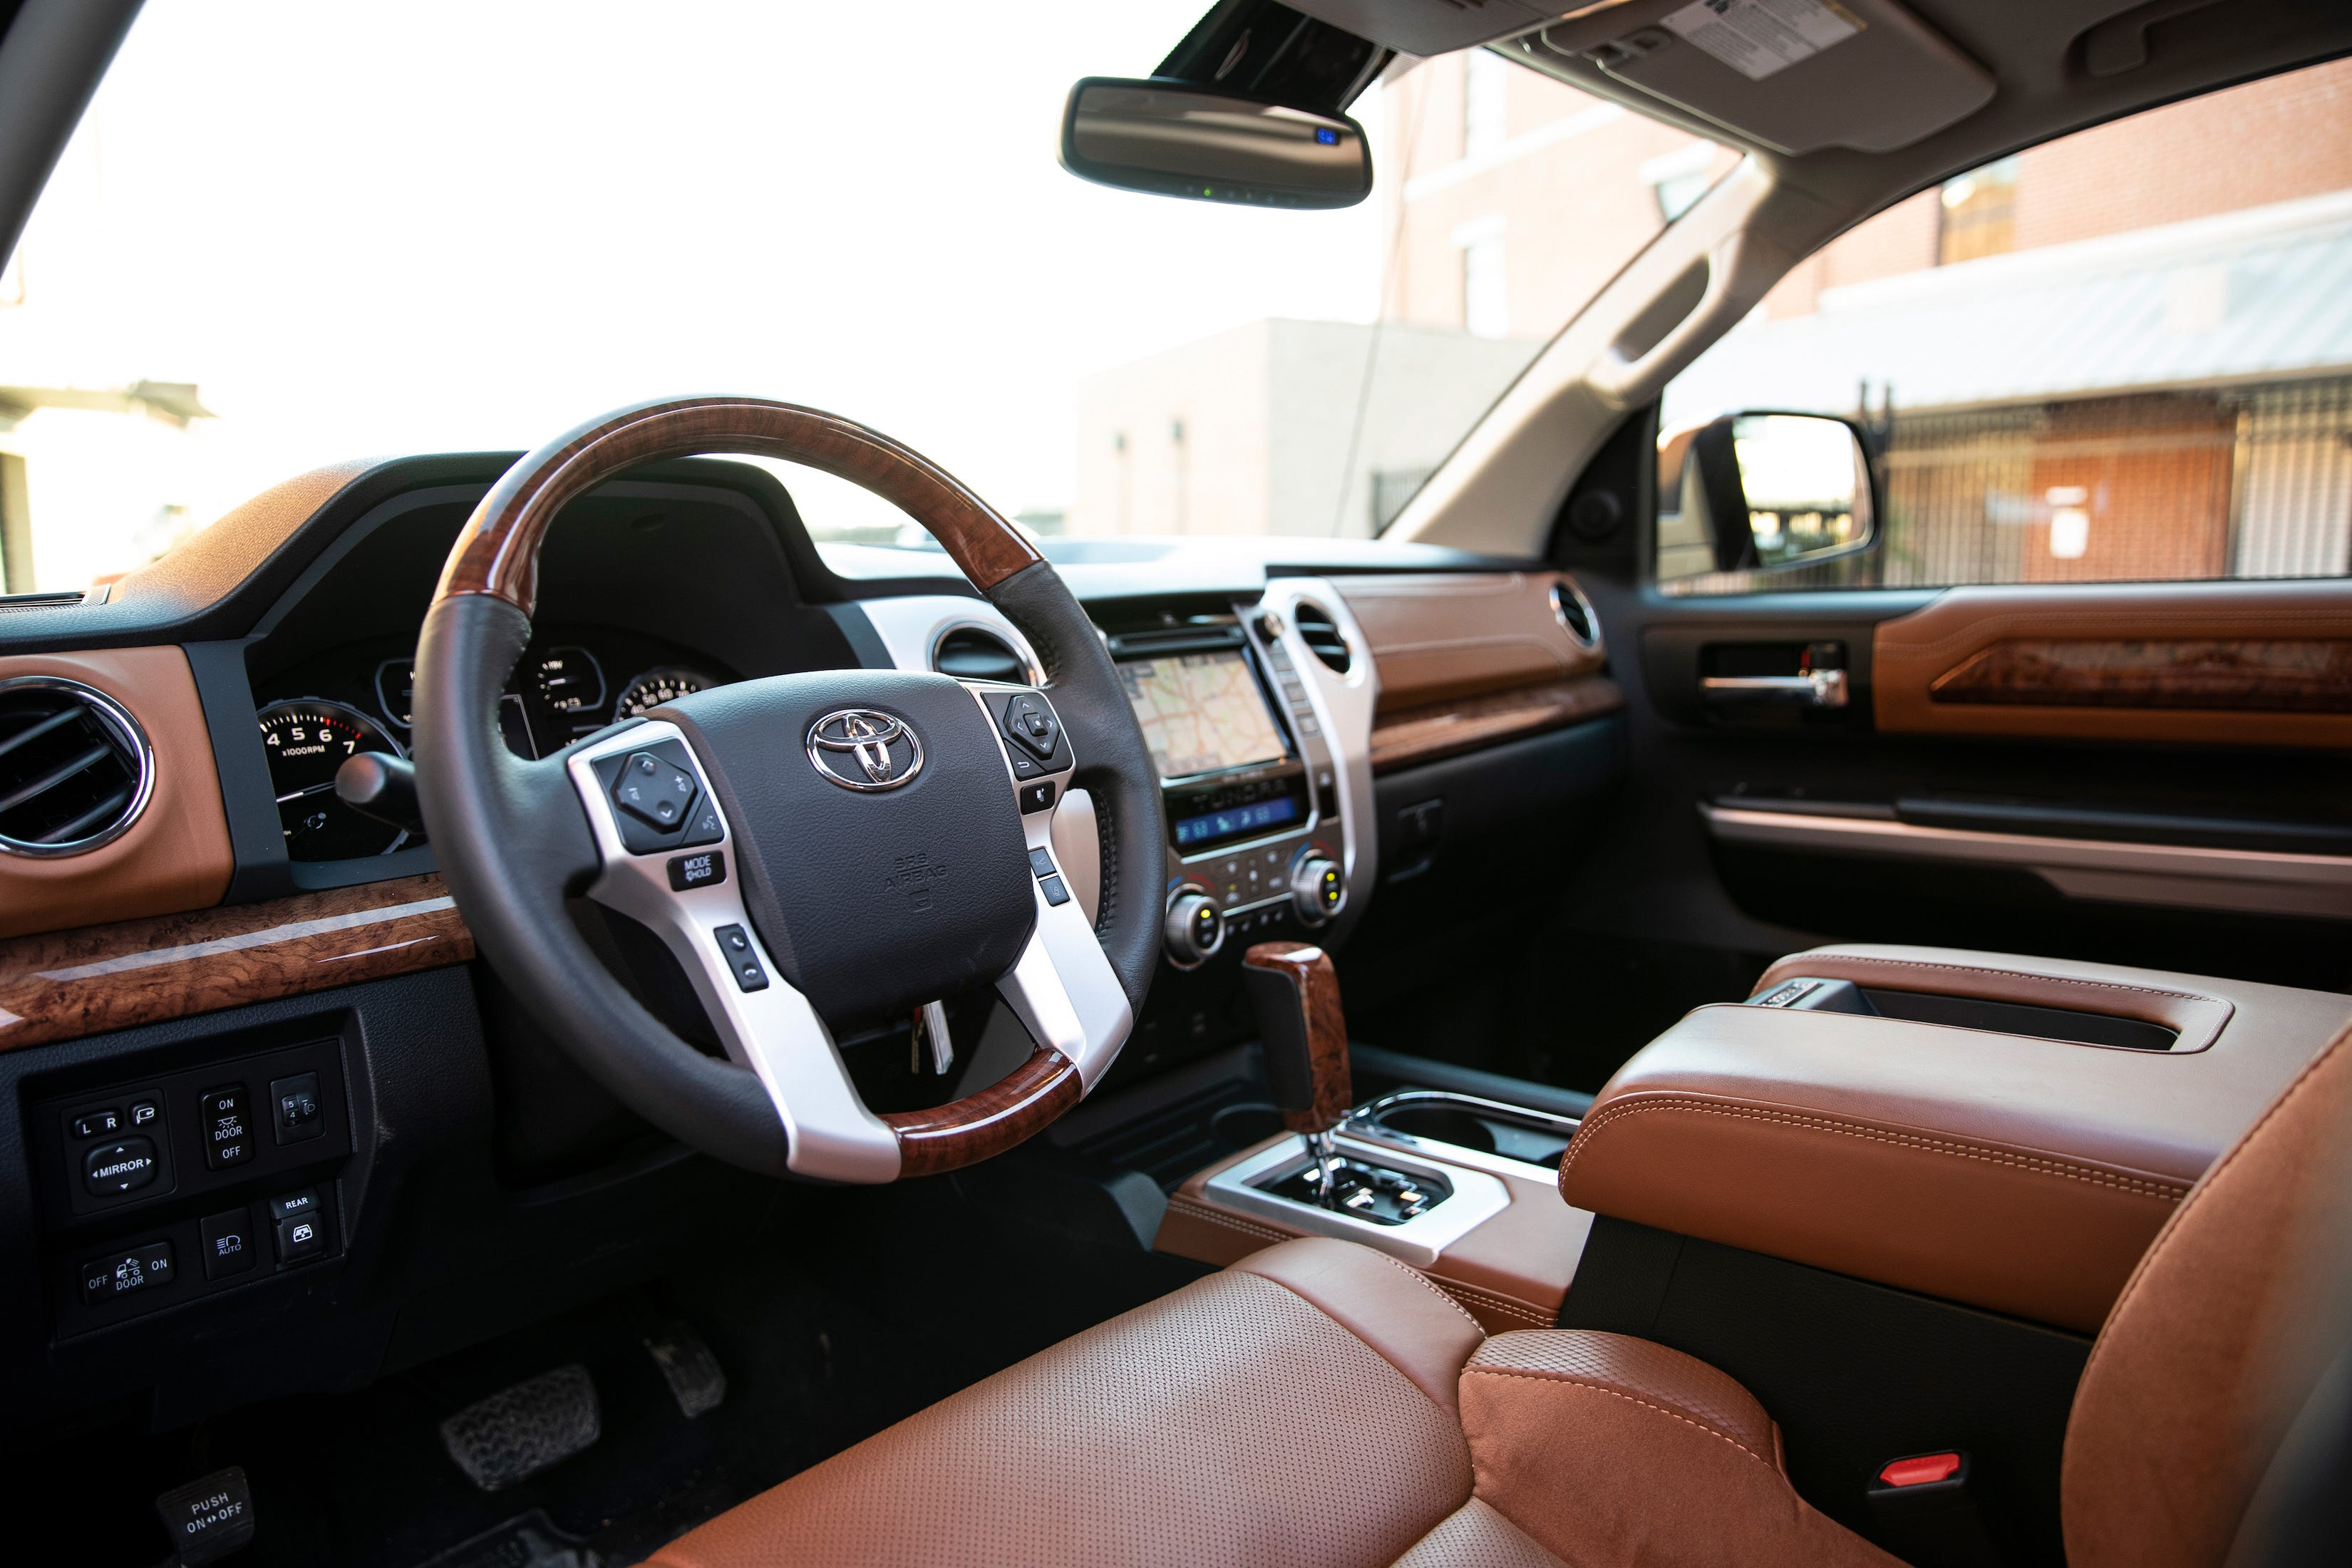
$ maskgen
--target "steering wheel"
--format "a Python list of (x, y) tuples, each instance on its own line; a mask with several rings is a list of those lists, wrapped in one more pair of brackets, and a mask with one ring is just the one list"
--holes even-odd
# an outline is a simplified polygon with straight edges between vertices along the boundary
[[(930, 461), (879, 433), (817, 410), (760, 399), (709, 398), (645, 403), (596, 419), (522, 457), (482, 499), (449, 553), (417, 647), (412, 734), (422, 810), (442, 872), (482, 952), (538, 1017), (615, 1097), (679, 1140), (752, 1171), (846, 1183), (877, 1183), (961, 1167), (1014, 1145), (1073, 1108), (1108, 1068), (1132, 1026), (1156, 964), (1164, 826), (1155, 768), (1101, 640), (1058, 574), (1003, 517)], [(515, 757), (499, 734), (500, 695), (530, 637), (541, 543), (564, 504), (626, 469), (663, 458), (713, 453), (764, 454), (857, 482), (912, 515), (1033, 645), (1047, 678), (1043, 690), (898, 670), (848, 669), (772, 677), (694, 693), (536, 762)], [(992, 982), (1035, 1041), (1027, 1061), (996, 1085), (935, 1110), (876, 1115), (862, 1103), (835, 1046), (835, 1032), (909, 1015), (929, 1002)], [(566, 908), (583, 896), (651, 928), (680, 963), (727, 1050), (723, 1060), (666, 1028), (598, 960)], [(1090, 925), (1052, 859), (1051, 823), (1073, 784), (1089, 791), (1101, 839), (1099, 917)]]

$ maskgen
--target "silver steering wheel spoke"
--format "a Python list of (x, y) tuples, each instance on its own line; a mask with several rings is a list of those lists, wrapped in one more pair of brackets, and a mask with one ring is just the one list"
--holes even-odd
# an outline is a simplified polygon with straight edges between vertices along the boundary
[(1036, 924), (1015, 967), (998, 983), (998, 992), (1037, 1044), (1053, 1048), (1076, 1066), (1084, 1090), (1091, 1092), (1132, 1029), (1134, 1013), (1083, 908), (1076, 886), (1053, 850), (1053, 829), (1076, 765), (1066, 734), (1050, 759), (1041, 760), (1007, 737), (1000, 706), (1009, 695), (1033, 696), (1052, 713), (1050, 696), (1039, 690), (982, 681), (964, 681), (986, 714), (1004, 758), (1032, 865)]
[[(730, 1058), (758, 1076), (789, 1136), (788, 1169), (810, 1178), (863, 1184), (893, 1181), (899, 1175), (900, 1157), (896, 1134), (866, 1108), (846, 1072), (835, 1040), (804, 995), (786, 981), (760, 939), (742, 901), (733, 832), (709, 792), (709, 770), (674, 724), (653, 720), (592, 742), (568, 758), (567, 768), (596, 837), (603, 866), (587, 896), (655, 931), (682, 967)], [(719, 838), (692, 847), (634, 854), (625, 840), (619, 811), (596, 771), (597, 763), (642, 752), (674, 742), (693, 763), (699, 796), (717, 818)], [(670, 864), (714, 855), (724, 877), (710, 877), (709, 868), (688, 868), (707, 879), (675, 887)], [(737, 973), (746, 961), (756, 967), (757, 982)]]

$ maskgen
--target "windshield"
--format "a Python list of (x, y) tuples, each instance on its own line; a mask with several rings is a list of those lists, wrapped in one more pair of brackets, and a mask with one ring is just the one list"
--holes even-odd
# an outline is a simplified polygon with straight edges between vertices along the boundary
[[(1053, 156), (1064, 96), (1079, 75), (1149, 71), (1198, 17), (1203, 0), (995, 6), (902, 5), (881, 30), (870, 10), (768, 3), (309, 5), (297, 0), (151, 0), (64, 157), (0, 286), (0, 484), (9, 592), (74, 588), (137, 568), (257, 490), (316, 465), (376, 455), (525, 448), (609, 407), (653, 396), (727, 391), (814, 405), (879, 428), (925, 452), (1038, 536), (1375, 534), (1574, 310), (1733, 159), (1484, 50), (1393, 72), (1353, 105), (1377, 152), (1373, 197), (1338, 213), (1270, 212), (1120, 193), (1073, 179)], [(787, 477), (811, 528), (852, 571), (881, 546), (927, 543), (899, 515), (845, 484), (798, 472)]]

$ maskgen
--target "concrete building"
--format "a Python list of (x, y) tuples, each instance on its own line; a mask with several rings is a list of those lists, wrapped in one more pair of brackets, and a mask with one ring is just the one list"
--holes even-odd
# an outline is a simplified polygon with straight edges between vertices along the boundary
[(1538, 339), (1491, 339), (1403, 323), (1370, 324), (1266, 319), (1089, 377), (1079, 390), (1076, 498), (1068, 531), (1091, 535), (1152, 533), (1277, 533), (1367, 536), (1386, 521), (1540, 346)]

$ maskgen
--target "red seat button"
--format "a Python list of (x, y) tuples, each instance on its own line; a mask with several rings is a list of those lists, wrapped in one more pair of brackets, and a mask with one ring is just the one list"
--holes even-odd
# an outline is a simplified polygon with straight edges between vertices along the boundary
[(1884, 1485), (1899, 1488), (1923, 1485), (1948, 1479), (1960, 1468), (1961, 1458), (1956, 1451), (1901, 1458), (1889, 1463), (1879, 1473), (1879, 1480)]

